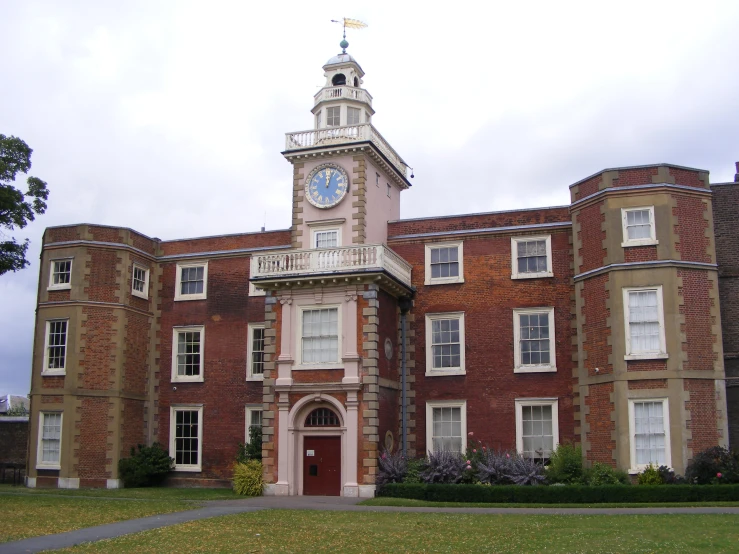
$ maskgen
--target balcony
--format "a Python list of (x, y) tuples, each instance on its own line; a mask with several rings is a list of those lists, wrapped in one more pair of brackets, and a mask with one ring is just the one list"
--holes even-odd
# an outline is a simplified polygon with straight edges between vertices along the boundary
[(407, 166), (402, 159), (376, 129), (369, 123), (363, 124), (287, 133), (285, 151), (288, 152), (319, 147), (330, 147), (368, 141), (374, 144), (377, 148), (403, 177), (407, 179)]
[(308, 250), (293, 250), (286, 252), (258, 255), (253, 256), (251, 260), (250, 276), (252, 280), (259, 281), (308, 279), (320, 276), (342, 276), (351, 274), (386, 273), (406, 287), (411, 288), (411, 270), (412, 266), (385, 245), (359, 245), (355, 246)]
[(314, 106), (322, 102), (327, 101), (341, 99), (355, 100), (361, 102), (363, 102), (371, 106), (372, 104), (372, 96), (364, 89), (347, 86), (337, 86), (335, 87), (326, 87), (320, 90), (314, 97), (315, 101)]

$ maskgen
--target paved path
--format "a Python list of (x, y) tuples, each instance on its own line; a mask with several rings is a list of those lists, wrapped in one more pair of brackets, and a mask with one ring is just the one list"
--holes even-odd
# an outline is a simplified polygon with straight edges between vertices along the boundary
[(360, 499), (340, 497), (314, 497), (304, 496), (282, 497), (271, 496), (246, 499), (201, 502), (201, 507), (191, 510), (136, 519), (52, 535), (31, 538), (15, 542), (0, 544), (0, 554), (22, 554), (69, 547), (86, 542), (91, 542), (201, 519), (267, 509), (296, 509), (319, 510), (434, 513), (438, 512), (480, 514), (559, 515), (690, 514), (739, 514), (739, 507), (598, 508), (447, 508), (423, 507), (359, 506)]

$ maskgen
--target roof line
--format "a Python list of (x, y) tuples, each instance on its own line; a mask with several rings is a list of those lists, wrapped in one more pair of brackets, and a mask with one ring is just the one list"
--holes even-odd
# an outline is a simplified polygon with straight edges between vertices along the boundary
[(428, 220), (449, 219), (451, 218), (470, 217), (501, 214), (534, 211), (552, 210), (559, 209), (568, 209), (570, 205), (560, 205), (556, 206), (537, 207), (495, 211), (487, 212), (481, 212), (461, 214), (452, 215), (432, 216), (416, 218), (394, 220), (388, 221), (388, 224)]

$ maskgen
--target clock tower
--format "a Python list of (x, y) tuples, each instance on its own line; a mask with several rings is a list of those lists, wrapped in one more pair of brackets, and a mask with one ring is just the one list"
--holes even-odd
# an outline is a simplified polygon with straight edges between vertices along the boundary
[(293, 166), (293, 203), (290, 248), (251, 257), (250, 283), (266, 292), (263, 445), (265, 494), (289, 495), (310, 494), (373, 496), (378, 454), (395, 440), (400, 426), (399, 301), (412, 296), (411, 265), (386, 246), (388, 221), (399, 219), (400, 192), (408, 188), (407, 165), (373, 125), (372, 96), (363, 87), (364, 70), (346, 50), (348, 44), (344, 39), (341, 52), (323, 66), (325, 82), (313, 99), (313, 129), (287, 133), (284, 156)]

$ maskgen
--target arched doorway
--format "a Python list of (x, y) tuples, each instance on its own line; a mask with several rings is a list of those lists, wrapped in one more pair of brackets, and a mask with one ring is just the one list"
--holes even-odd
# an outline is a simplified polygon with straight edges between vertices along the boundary
[(336, 496), (341, 495), (342, 481), (342, 452), (341, 447), (340, 420), (338, 415), (331, 409), (327, 407), (320, 407), (311, 411), (306, 417), (303, 424), (306, 434), (303, 441), (303, 495)]

